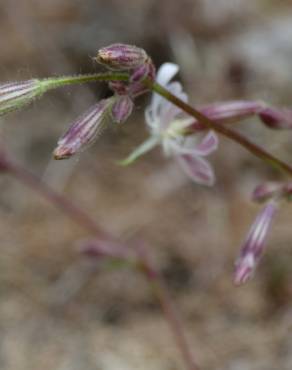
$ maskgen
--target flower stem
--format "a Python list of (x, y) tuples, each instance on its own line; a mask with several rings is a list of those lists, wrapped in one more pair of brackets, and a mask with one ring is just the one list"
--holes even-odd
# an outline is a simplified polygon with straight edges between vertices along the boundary
[(188, 370), (199, 370), (198, 366), (188, 343), (184, 329), (179, 315), (167, 289), (159, 273), (155, 268), (152, 263), (146, 250), (143, 245), (140, 245), (139, 251), (140, 261), (140, 268), (141, 270), (147, 278), (150, 285), (152, 289), (153, 293), (160, 305), (169, 324), (171, 330), (172, 330), (174, 338), (179, 349), (182, 355)]
[(90, 82), (115, 81), (128, 81), (129, 77), (128, 73), (117, 72), (111, 73), (113, 72), (104, 72), (106, 73), (101, 73), (89, 74), (69, 76), (54, 77), (46, 78), (41, 81), (43, 84), (45, 89), (50, 89), (62, 87), (66, 85), (81, 84)]
[(39, 194), (77, 223), (79, 225), (83, 227), (95, 236), (100, 238), (109, 239), (109, 235), (105, 232), (99, 228), (95, 221), (85, 212), (81, 209), (75, 205), (68, 199), (64, 197), (60, 194), (56, 192), (48, 186), (40, 179), (32, 174), (32, 173), (13, 161), (12, 161), (6, 157), (1, 161), (3, 169), (7, 172), (14, 176), (17, 180), (26, 185), (34, 191)]
[(236, 142), (242, 146), (257, 157), (261, 159), (275, 168), (291, 176), (292, 176), (292, 167), (275, 156), (266, 151), (262, 148), (237, 132), (223, 125), (219, 125), (194, 108), (175, 96), (162, 86), (156, 83), (146, 80), (145, 82), (147, 86), (160, 95), (178, 107), (191, 116), (195, 118), (209, 129), (212, 129), (218, 133)]

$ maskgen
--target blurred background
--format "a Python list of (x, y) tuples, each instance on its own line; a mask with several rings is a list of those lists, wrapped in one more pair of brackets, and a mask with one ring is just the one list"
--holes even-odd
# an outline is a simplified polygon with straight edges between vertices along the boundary
[[(1, 118), (1, 138), (12, 157), (81, 206), (107, 230), (124, 240), (134, 236), (146, 241), (184, 320), (189, 340), (203, 370), (287, 370), (292, 368), (292, 319), (291, 304), (292, 290), (291, 207), (285, 205), (276, 219), (268, 241), (269, 247), (253, 281), (237, 289), (232, 282), (233, 264), (240, 245), (259, 208), (250, 202), (250, 195), (255, 185), (266, 179), (273, 180), (281, 179), (280, 175), (236, 145), (222, 138), (219, 151), (211, 158), (218, 178), (213, 189), (203, 188), (190, 182), (173, 161), (164, 159), (159, 148), (126, 169), (115, 164), (147, 137), (144, 121), (144, 109), (149, 97), (138, 100), (135, 112), (124, 126), (110, 129), (89, 149), (76, 158), (61, 162), (53, 162), (51, 156), (57, 140), (71, 121), (94, 102), (108, 94), (105, 84), (92, 84), (53, 91), (26, 109)], [(158, 66), (165, 61), (177, 62), (181, 66), (180, 78), (194, 106), (231, 99), (260, 99), (272, 104), (292, 106), (292, 2), (263, 0), (123, 0), (0, 0), (0, 81), (6, 81), (98, 71), (92, 58), (100, 47), (116, 42), (123, 42), (144, 47)], [(174, 370), (185, 368), (166, 322), (143, 277), (129, 270), (110, 270), (79, 255), (77, 246), (79, 240), (90, 236), (44, 200), (6, 175), (1, 175), (0, 182), (0, 369), (7, 370)], [(288, 162), (292, 161), (291, 133), (270, 132), (254, 118), (237, 125), (238, 129)]]

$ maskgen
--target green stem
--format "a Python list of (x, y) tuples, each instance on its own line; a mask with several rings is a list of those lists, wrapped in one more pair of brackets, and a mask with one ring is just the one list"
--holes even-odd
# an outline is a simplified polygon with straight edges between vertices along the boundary
[(106, 81), (128, 81), (129, 77), (128, 73), (107, 72), (105, 73), (100, 73), (80, 75), (70, 76), (53, 77), (45, 79), (41, 81), (45, 89), (51, 89), (61, 87), (68, 85), (79, 84), (91, 82)]
[(262, 148), (237, 132), (223, 125), (219, 125), (215, 122), (211, 120), (196, 109), (192, 107), (171, 93), (166, 89), (160, 85), (156, 83), (152, 83), (151, 81), (146, 81), (147, 86), (160, 95), (175, 105), (180, 108), (185, 112), (196, 119), (208, 128), (213, 130), (222, 135), (236, 142), (242, 146), (250, 152), (267, 163), (281, 171), (291, 176), (292, 176), (292, 167), (278, 158), (266, 151)]

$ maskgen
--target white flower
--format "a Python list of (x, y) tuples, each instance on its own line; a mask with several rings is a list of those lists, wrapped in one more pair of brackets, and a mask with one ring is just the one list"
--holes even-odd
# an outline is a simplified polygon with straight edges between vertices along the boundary
[[(177, 107), (158, 94), (153, 93), (150, 105), (146, 108), (145, 115), (146, 122), (150, 130), (151, 135), (149, 139), (136, 149), (123, 163), (126, 164), (130, 163), (160, 143), (166, 156), (174, 156), (188, 176), (197, 183), (211, 186), (214, 184), (215, 178), (213, 170), (209, 163), (203, 158), (218, 148), (218, 138), (214, 132), (210, 131), (202, 137), (200, 134), (185, 136), (183, 134), (184, 129), (189, 125), (194, 122), (193, 118), (186, 115)], [(163, 86), (173, 94), (186, 103), (188, 98), (179, 82), (170, 82), (179, 69), (177, 65), (170, 63), (165, 63), (159, 69), (157, 75), (156, 82)]]

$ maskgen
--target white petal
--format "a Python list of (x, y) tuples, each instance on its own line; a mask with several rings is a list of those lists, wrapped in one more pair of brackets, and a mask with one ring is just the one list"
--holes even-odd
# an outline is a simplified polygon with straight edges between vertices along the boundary
[[(178, 115), (182, 113), (182, 110), (172, 103), (168, 101), (164, 98), (162, 98), (157, 109), (160, 118), (162, 131), (163, 130), (164, 130), (168, 127), (171, 122), (175, 120)], [(176, 81), (167, 85), (167, 89), (174, 95), (185, 102), (187, 102), (188, 99), (187, 94), (186, 95), (183, 91), (182, 85), (178, 82)]]
[(145, 119), (148, 126), (153, 129), (153, 128), (157, 128), (158, 116), (154, 114), (153, 110), (151, 106), (148, 106), (145, 110)]
[(188, 155), (182, 155), (176, 157), (185, 172), (193, 181), (199, 184), (210, 186), (214, 184), (215, 180), (215, 176), (212, 168), (210, 164), (204, 159), (200, 157)]
[(162, 86), (166, 86), (173, 77), (177, 74), (179, 70), (179, 66), (173, 63), (166, 63), (162, 64), (157, 73), (156, 82), (162, 85)]
[[(184, 142), (177, 143), (176, 152), (182, 155), (187, 154), (194, 156), (207, 156), (213, 152), (218, 148), (218, 137), (213, 131), (209, 131), (209, 133), (204, 136), (199, 143), (196, 136), (191, 136), (184, 139)], [(186, 128), (188, 123), (189, 125), (194, 121), (190, 120), (186, 120)]]
[[(165, 87), (166, 87), (169, 82), (175, 75), (178, 71), (179, 69), (178, 65), (171, 63), (164, 63), (159, 69), (157, 73), (156, 80), (156, 82), (160, 84)], [(150, 105), (154, 113), (154, 114), (158, 114), (159, 106), (165, 99), (163, 98), (159, 95), (153, 92), (152, 97), (151, 103)]]

